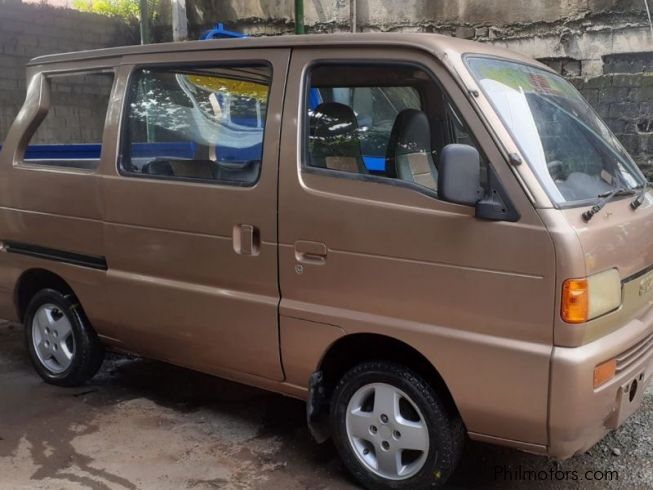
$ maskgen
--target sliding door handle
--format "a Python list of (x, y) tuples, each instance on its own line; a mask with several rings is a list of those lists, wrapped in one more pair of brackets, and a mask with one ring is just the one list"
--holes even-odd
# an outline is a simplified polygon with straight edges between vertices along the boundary
[(257, 227), (247, 224), (242, 224), (238, 225), (235, 225), (233, 229), (233, 247), (235, 252), (240, 255), (246, 255), (253, 256), (260, 254), (260, 233)]
[(297, 241), (294, 246), (295, 256), (296, 260), (301, 263), (315, 265), (322, 265), (326, 263), (327, 253), (327, 248), (324, 243), (311, 241)]

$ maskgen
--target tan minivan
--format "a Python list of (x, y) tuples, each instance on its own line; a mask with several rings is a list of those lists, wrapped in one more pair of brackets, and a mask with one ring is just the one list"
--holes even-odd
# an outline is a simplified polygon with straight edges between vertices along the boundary
[(434, 35), (337, 35), (203, 41), (118, 48), (42, 57), (29, 62), (27, 99), (9, 132), (0, 156), (0, 317), (24, 322), (27, 346), (36, 370), (47, 382), (68, 387), (86, 381), (99, 369), (105, 348), (150, 357), (306, 400), (309, 427), (319, 442), (332, 437), (347, 467), (366, 488), (418, 488), (443, 485), (456, 465), (465, 437), (563, 459), (586, 450), (637, 410), (653, 371), (653, 200), (642, 172), (577, 91), (556, 73), (528, 58), (486, 45)]

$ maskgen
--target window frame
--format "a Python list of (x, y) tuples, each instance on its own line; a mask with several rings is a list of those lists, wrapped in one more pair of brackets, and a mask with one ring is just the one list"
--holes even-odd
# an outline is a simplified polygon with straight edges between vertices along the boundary
[[(374, 60), (362, 60), (347, 58), (339, 59), (331, 58), (322, 60), (314, 60), (306, 66), (303, 81), (302, 94), (300, 94), (301, 126), (299, 132), (301, 139), (299, 155), (301, 159), (300, 169), (302, 173), (328, 176), (337, 178), (361, 181), (406, 188), (420, 193), (441, 202), (447, 202), (439, 197), (438, 192), (415, 183), (396, 178), (391, 178), (381, 175), (356, 173), (310, 166), (309, 161), (309, 147), (310, 127), (308, 115), (308, 110), (310, 106), (310, 91), (312, 87), (311, 77), (314, 69), (326, 65), (345, 66), (349, 65), (359, 68), (366, 66), (384, 66), (388, 67), (399, 66), (417, 69), (424, 73), (428, 78), (441, 92), (444, 104), (450, 104), (456, 111), (460, 112), (445, 87), (434, 75), (430, 69), (421, 63), (394, 59)], [(492, 168), (490, 161), (484, 153), (475, 136), (470, 132), (471, 137), (477, 149), (481, 155), (481, 159), (486, 161), (490, 172), (495, 172)], [(464, 117), (460, 115), (462, 122), (469, 127)], [(419, 93), (420, 99), (423, 104), (423, 94)], [(445, 113), (445, 118), (449, 117)]]
[[(48, 102), (47, 109), (36, 125), (34, 119), (31, 120), (27, 130), (22, 136), (23, 144), (19, 145), (17, 157), (14, 165), (18, 167), (42, 169), (58, 172), (69, 172), (89, 175), (98, 174), (101, 167), (104, 149), (104, 142), (110, 115), (110, 106), (118, 86), (118, 74), (115, 66), (101, 66), (103, 67), (67, 69), (47, 71), (42, 71), (35, 76), (41, 76), (43, 85), (40, 89), (38, 112), (45, 110), (43, 92), (46, 91)], [(50, 83), (51, 79), (81, 76), (89, 75), (111, 75), (111, 86), (108, 92), (108, 100), (102, 125), (102, 135), (99, 142), (100, 148), (100, 153), (97, 159), (75, 158), (26, 158), (28, 148), (37, 131), (43, 124), (53, 108), (52, 99), (52, 87)], [(57, 163), (61, 162), (81, 161), (83, 160), (97, 160), (97, 164), (92, 168)], [(40, 145), (64, 146), (69, 144), (61, 143), (44, 143)], [(78, 143), (82, 144), (99, 144), (97, 143)]]
[[(274, 73), (273, 63), (264, 59), (252, 59), (250, 60), (218, 61), (203, 61), (148, 63), (140, 63), (132, 65), (125, 82), (121, 107), (120, 122), (115, 169), (121, 177), (153, 180), (203, 185), (222, 186), (237, 188), (250, 188), (255, 186), (259, 183), (262, 173), (269, 113), (269, 104), (271, 95)], [(149, 69), (169, 71), (198, 68), (231, 68), (239, 66), (243, 67), (250, 66), (263, 66), (269, 70), (268, 96), (266, 103), (266, 115), (263, 121), (261, 148), (261, 161), (256, 179), (251, 182), (232, 182), (216, 179), (208, 179), (137, 173), (124, 169), (123, 164), (126, 153), (125, 151), (127, 138), (129, 107), (133, 99), (131, 91), (135, 76), (138, 72)]]

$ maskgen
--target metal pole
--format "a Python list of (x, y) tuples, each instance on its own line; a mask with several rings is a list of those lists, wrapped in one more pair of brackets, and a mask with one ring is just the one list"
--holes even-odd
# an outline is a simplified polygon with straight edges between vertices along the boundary
[(356, 0), (350, 0), (350, 28), (352, 33), (358, 32), (357, 31), (357, 4)]
[(150, 36), (149, 15), (148, 10), (147, 0), (139, 0), (140, 10), (140, 28), (141, 44), (147, 44), (151, 43)]
[(652, 37), (653, 37), (653, 22), (651, 16), (651, 12), (649, 7), (648, 0), (644, 0), (645, 5), (647, 13), (648, 19)]
[(187, 19), (186, 10), (186, 0), (172, 0), (172, 17), (173, 39), (175, 41), (183, 41), (188, 39)]
[(304, 5), (303, 0), (295, 0), (295, 34), (305, 34), (304, 17)]

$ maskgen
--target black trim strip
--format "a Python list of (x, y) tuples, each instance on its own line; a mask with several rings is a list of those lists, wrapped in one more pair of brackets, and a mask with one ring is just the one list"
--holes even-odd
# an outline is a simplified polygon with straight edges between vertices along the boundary
[(622, 280), (623, 285), (624, 284), (643, 276), (653, 270), (653, 264), (649, 266), (627, 277)]
[(4, 247), (7, 252), (62, 262), (85, 267), (101, 270), (108, 270), (106, 258), (101, 256), (92, 256), (45, 247), (18, 242), (10, 241), (4, 241)]

